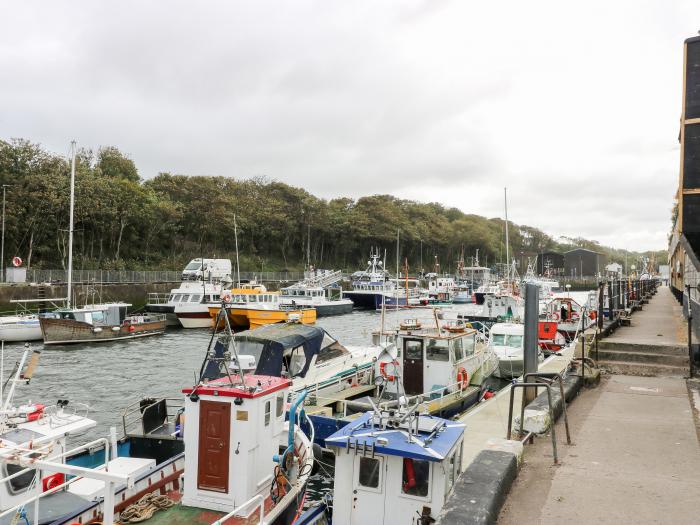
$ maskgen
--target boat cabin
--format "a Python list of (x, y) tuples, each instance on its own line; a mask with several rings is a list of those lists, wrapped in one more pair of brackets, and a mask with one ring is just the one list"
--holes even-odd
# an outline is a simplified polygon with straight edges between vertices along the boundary
[[(233, 361), (228, 365), (230, 369), (238, 370), (239, 364), (245, 372), (252, 372), (258, 375), (265, 375), (295, 379), (305, 377), (311, 368), (316, 368), (332, 360), (352, 355), (347, 349), (321, 328), (297, 323), (281, 323), (267, 325), (251, 330), (247, 330), (236, 334), (235, 341), (239, 362)], [(223, 372), (216, 362), (214, 367), (205, 373), (208, 378), (219, 377)], [(214, 352), (218, 352), (220, 343), (216, 344)], [(221, 344), (221, 349), (226, 349), (225, 345)]]
[(52, 313), (44, 314), (45, 317), (60, 319), (74, 320), (92, 325), (98, 325), (119, 326), (127, 317), (127, 309), (132, 304), (122, 303), (108, 303), (98, 305), (69, 309), (60, 309)]
[(464, 425), (434, 416), (404, 414), (400, 411), (367, 412), (325, 440), (327, 446), (335, 451), (335, 470), (333, 504), (333, 525), (393, 524), (398, 523), (431, 523), (436, 519), (461, 472)]
[[(387, 346), (380, 355), (375, 366), (375, 375), (382, 377), (385, 383), (384, 396), (396, 397), (402, 394), (415, 395), (432, 392), (455, 392), (469, 385), (477, 341), (477, 331), (462, 325), (461, 330), (442, 328), (426, 328), (407, 326), (405, 320), (403, 325), (409, 327), (383, 335), (392, 339), (396, 344)], [(374, 338), (377, 345), (382, 337), (376, 332)]]
[(182, 391), (186, 394), (184, 434), (185, 450), (185, 478), (182, 505), (229, 512), (259, 493), (267, 498), (272, 480), (273, 458), (279, 454), (280, 438), (285, 431), (285, 402), (291, 383), (290, 379), (246, 374), (242, 382), (238, 376), (226, 376)]

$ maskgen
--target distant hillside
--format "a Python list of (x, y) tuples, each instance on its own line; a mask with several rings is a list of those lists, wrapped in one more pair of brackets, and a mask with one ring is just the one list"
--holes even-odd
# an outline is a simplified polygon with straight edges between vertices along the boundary
[[(75, 268), (179, 269), (190, 258), (201, 256), (234, 257), (234, 216), (237, 224), (242, 268), (249, 270), (302, 269), (308, 248), (311, 263), (318, 267), (354, 269), (364, 266), (371, 246), (387, 252), (388, 266), (394, 267), (397, 229), (401, 236), (400, 260), (407, 258), (412, 270), (418, 270), (422, 259), (424, 269), (432, 269), (436, 255), (444, 270), (453, 269), (462, 249), (468, 264), (478, 248), (482, 265), (504, 260), (504, 221), (499, 218), (489, 219), (432, 203), (420, 203), (384, 195), (326, 200), (313, 196), (305, 190), (265, 178), (239, 179), (220, 177), (161, 174), (151, 180), (141, 181), (135, 164), (115, 147), (100, 147), (97, 152), (81, 150), (78, 157), (76, 183)], [(66, 260), (70, 165), (67, 160), (25, 140), (0, 141), (0, 184), (7, 184), (6, 235), (6, 259), (19, 254), (31, 267), (59, 268)], [(511, 253), (524, 256), (547, 250), (563, 251), (579, 246), (605, 253), (614, 260), (624, 261), (625, 253), (585, 239), (556, 240), (536, 228), (510, 224)], [(665, 261), (666, 254), (662, 251), (656, 253), (658, 262)], [(631, 262), (641, 254), (626, 252)]]

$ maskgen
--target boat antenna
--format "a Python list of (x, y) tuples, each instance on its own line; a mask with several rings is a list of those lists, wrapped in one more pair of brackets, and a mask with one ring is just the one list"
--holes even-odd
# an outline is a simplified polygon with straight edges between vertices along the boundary
[(506, 272), (507, 270), (506, 279), (507, 284), (510, 280), (510, 269), (509, 246), (509, 236), (508, 223), (507, 200), (507, 187), (504, 187), (504, 198), (505, 220), (505, 231), (506, 265)]
[[(385, 321), (386, 305), (385, 301), (386, 293), (386, 274), (382, 273), (383, 278), (382, 281), (382, 294), (381, 317), (381, 334), (384, 335), (385, 329)], [(385, 248), (384, 259), (386, 262), (386, 250)], [(386, 343), (386, 338), (385, 341)]]
[[(400, 229), (397, 228), (397, 233), (396, 256), (396, 280), (397, 278), (396, 287), (398, 292), (399, 282), (399, 241)], [(398, 303), (398, 295), (397, 293), (396, 307), (397, 311), (399, 306)]]
[(76, 151), (76, 142), (74, 139), (71, 143), (71, 171), (70, 178), (69, 231), (68, 254), (67, 294), (66, 304), (68, 309), (71, 307), (72, 293), (72, 269), (74, 218), (74, 201), (75, 179)]
[(234, 232), (235, 242), (236, 260), (236, 264), (237, 278), (238, 288), (242, 287), (241, 286), (240, 279), (240, 275), (239, 252), (238, 246), (237, 227), (236, 216), (234, 213)]

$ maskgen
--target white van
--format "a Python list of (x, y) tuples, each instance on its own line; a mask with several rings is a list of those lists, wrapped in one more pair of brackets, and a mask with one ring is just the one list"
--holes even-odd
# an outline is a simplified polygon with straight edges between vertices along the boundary
[(184, 269), (181, 277), (183, 281), (203, 280), (208, 281), (217, 281), (222, 279), (223, 277), (231, 275), (232, 265), (230, 259), (205, 259), (197, 258), (190, 261)]

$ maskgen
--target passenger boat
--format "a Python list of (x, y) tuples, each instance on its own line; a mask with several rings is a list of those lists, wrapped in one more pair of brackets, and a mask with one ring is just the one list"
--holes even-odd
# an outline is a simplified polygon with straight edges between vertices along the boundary
[(524, 302), (521, 296), (514, 294), (510, 288), (502, 286), (502, 283), (480, 287), (474, 294), (474, 302), (465, 306), (462, 310), (457, 311), (443, 310), (439, 313), (440, 318), (462, 320), (466, 322), (479, 322), (487, 325), (508, 320), (518, 320), (524, 317)]
[(377, 409), (363, 414), (328, 438), (326, 444), (335, 453), (332, 504), (321, 503), (307, 510), (297, 521), (298, 525), (329, 523), (336, 525), (357, 525), (429, 524), (435, 522), (462, 471), (462, 450), (465, 425), (448, 420), (414, 411), (412, 406), (402, 406), (398, 409)]
[(353, 302), (349, 299), (342, 297), (342, 289), (335, 284), (342, 278), (342, 272), (338, 271), (312, 270), (306, 273), (305, 279), (290, 286), (280, 289), (280, 304), (293, 307), (311, 307), (315, 309), (317, 317), (329, 316), (350, 313), (353, 308)]
[(152, 336), (164, 333), (166, 323), (163, 315), (151, 314), (127, 315), (127, 308), (132, 305), (125, 303), (107, 303), (74, 308), (62, 308), (50, 313), (43, 314), (40, 318), (40, 325), (45, 345), (90, 342), (103, 342)]
[[(183, 328), (209, 328), (212, 324), (212, 320), (208, 308), (217, 307), (221, 302), (222, 286), (221, 282), (216, 284), (207, 284), (203, 294), (200, 286), (200, 293), (196, 293), (189, 295), (183, 295), (181, 301), (176, 303), (174, 308), (174, 312), (179, 322)], [(240, 287), (228, 290), (224, 293), (240, 296), (244, 295), (248, 298), (252, 299), (263, 293), (267, 292), (265, 286), (253, 282), (241, 284)]]
[(435, 274), (429, 274), (428, 287), (428, 292), (429, 304), (450, 304), (453, 302), (455, 291), (457, 284), (454, 278), (449, 276), (439, 276)]
[[(229, 322), (234, 329), (253, 329), (264, 325), (290, 321), (295, 321), (305, 324), (313, 324), (316, 320), (316, 312), (315, 308), (280, 304), (280, 293), (266, 292), (254, 294), (239, 294), (225, 295), (223, 300), (224, 307), (227, 313)], [(219, 312), (222, 304), (208, 307), (210, 318), (214, 320), (219, 319), (217, 327), (222, 328)]]
[[(164, 315), (168, 326), (197, 327), (201, 322), (201, 313), (205, 313), (205, 327), (209, 326), (211, 321), (209, 317), (208, 309), (201, 306), (220, 301), (221, 287), (220, 283), (207, 283), (200, 281), (184, 281), (176, 288), (172, 289), (168, 295), (154, 293), (148, 294), (148, 301), (145, 307), (147, 312), (160, 314)], [(181, 315), (176, 314), (176, 308), (180, 311)]]

